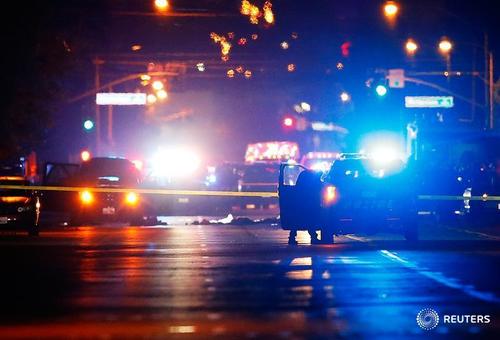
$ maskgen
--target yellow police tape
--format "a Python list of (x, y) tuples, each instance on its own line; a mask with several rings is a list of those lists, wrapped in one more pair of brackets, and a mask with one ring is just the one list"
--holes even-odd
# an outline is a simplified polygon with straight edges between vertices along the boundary
[(78, 192), (85, 191), (111, 193), (127, 193), (134, 192), (140, 194), (170, 195), (179, 196), (219, 196), (242, 197), (251, 197), (274, 198), (278, 197), (278, 192), (242, 192), (226, 191), (182, 190), (160, 189), (148, 189), (126, 188), (103, 188), (81, 187), (46, 186), (27, 186), (5, 185), (0, 185), (0, 189), (19, 190), (44, 191), (51, 191)]
[(490, 195), (476, 196), (466, 197), (462, 196), (440, 195), (419, 195), (418, 198), (420, 200), (458, 200), (462, 201), (466, 200), (477, 201), (500, 201), (500, 196), (488, 196)]
[[(243, 192), (227, 191), (193, 190), (154, 189), (120, 188), (103, 188), (81, 187), (47, 186), (29, 186), (7, 185), (0, 185), (0, 189), (17, 190), (46, 191), (54, 191), (75, 192), (88, 191), (92, 192), (125, 193), (133, 192), (141, 194), (167, 195), (180, 196), (218, 196), (241, 197), (251, 197), (274, 198), (278, 197), (278, 192)], [(447, 195), (418, 195), (418, 200), (437, 200), (441, 201), (446, 200), (461, 201), (465, 200), (478, 201), (500, 201), (500, 196), (487, 196), (489, 195), (467, 197)]]

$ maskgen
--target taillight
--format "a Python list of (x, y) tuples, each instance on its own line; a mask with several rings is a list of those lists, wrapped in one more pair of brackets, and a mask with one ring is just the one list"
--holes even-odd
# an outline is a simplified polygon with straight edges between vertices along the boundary
[(133, 205), (137, 204), (138, 200), (138, 196), (137, 194), (133, 192), (128, 192), (130, 193), (127, 193), (125, 200), (127, 204), (132, 205)]
[(29, 197), (21, 196), (7, 196), (5, 197), (0, 197), (0, 202), (7, 203), (18, 203), (27, 204), (30, 199)]
[(329, 185), (324, 188), (323, 195), (323, 205), (328, 206), (332, 205), (336, 202), (338, 198), (338, 194), (337, 189), (334, 185)]
[(80, 193), (80, 198), (83, 204), (88, 204), (92, 203), (93, 199), (93, 196), (91, 192), (87, 190), (84, 191)]

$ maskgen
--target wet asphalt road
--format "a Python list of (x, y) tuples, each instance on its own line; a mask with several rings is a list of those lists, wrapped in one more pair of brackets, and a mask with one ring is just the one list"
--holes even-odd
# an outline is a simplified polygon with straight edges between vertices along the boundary
[[(0, 338), (53, 337), (154, 338), (302, 338), (397, 337), (460, 337), (498, 336), (500, 323), (499, 251), (500, 237), (492, 230), (476, 230), (449, 228), (427, 225), (423, 227), (423, 241), (417, 246), (410, 246), (398, 235), (358, 236), (337, 237), (335, 245), (310, 246), (307, 233), (299, 233), (299, 246), (287, 246), (287, 233), (272, 224), (234, 225), (186, 225), (193, 218), (170, 218), (168, 226), (146, 227), (130, 227), (115, 225), (75, 227), (54, 227), (42, 232), (40, 237), (30, 237), (22, 233), (0, 232), (1, 289), (0, 294)], [(439, 324), (433, 331), (424, 331), (416, 325), (416, 313), (427, 306), (441, 314), (487, 314), (491, 316), (490, 324)]]

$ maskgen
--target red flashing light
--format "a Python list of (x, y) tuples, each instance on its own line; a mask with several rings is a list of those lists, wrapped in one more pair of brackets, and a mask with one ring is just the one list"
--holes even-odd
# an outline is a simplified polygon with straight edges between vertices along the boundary
[(350, 54), (351, 42), (347, 41), (342, 44), (341, 47), (342, 56), (346, 58), (349, 57)]
[(87, 150), (85, 150), (81, 152), (81, 160), (84, 162), (88, 161), (91, 157), (91, 155), (89, 151)]
[(283, 120), (283, 125), (288, 128), (290, 128), (294, 126), (295, 122), (294, 118), (290, 117), (285, 117)]

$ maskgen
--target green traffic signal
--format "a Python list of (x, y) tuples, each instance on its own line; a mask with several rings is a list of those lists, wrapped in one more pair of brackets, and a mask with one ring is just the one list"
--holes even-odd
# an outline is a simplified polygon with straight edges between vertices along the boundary
[(388, 90), (387, 91), (387, 87), (383, 85), (378, 85), (375, 90), (378, 96), (382, 97), (386, 95)]
[(94, 126), (94, 122), (92, 120), (88, 119), (84, 121), (83, 126), (86, 131), (88, 131), (92, 130)]

